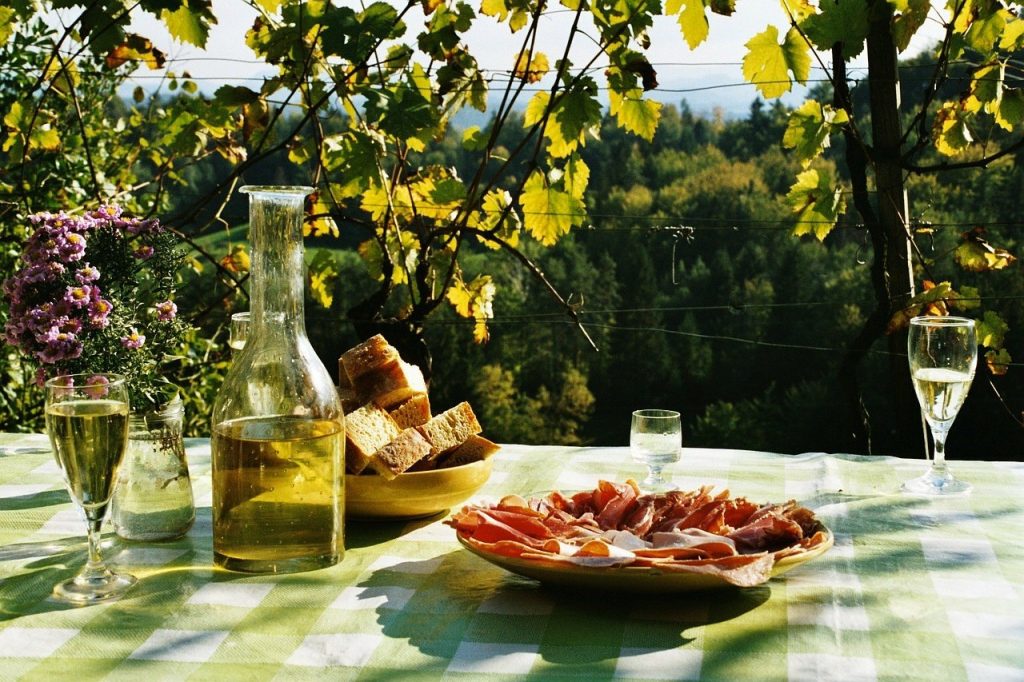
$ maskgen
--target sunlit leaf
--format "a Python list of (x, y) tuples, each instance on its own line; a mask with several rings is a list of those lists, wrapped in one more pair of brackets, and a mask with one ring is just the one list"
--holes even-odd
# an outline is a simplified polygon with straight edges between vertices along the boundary
[(496, 291), (496, 287), (489, 275), (480, 275), (468, 283), (464, 282), (461, 277), (456, 277), (445, 295), (459, 316), (477, 320), (474, 329), (474, 340), (478, 343), (486, 342), (489, 337), (486, 322), (493, 317), (493, 301)]
[(220, 260), (220, 265), (230, 272), (238, 274), (248, 272), (251, 266), (250, 256), (245, 246), (241, 244), (236, 244), (231, 249), (229, 253)]
[(538, 52), (533, 53), (532, 58), (529, 51), (522, 51), (517, 58), (513, 70), (514, 76), (518, 79), (522, 79), (529, 83), (535, 83), (539, 81), (546, 75), (549, 70), (549, 64), (547, 56), (544, 53)]
[(209, 0), (190, 0), (184, 3), (176, 10), (165, 9), (160, 15), (172, 37), (181, 42), (186, 42), (201, 48), (205, 47), (209, 34), (211, 24), (216, 23), (216, 19), (210, 10)]
[(1018, 18), (1014, 18), (1007, 23), (1000, 39), (999, 48), (1006, 51), (1015, 51), (1020, 49), (1024, 44), (1024, 19)]
[(980, 320), (976, 320), (976, 332), (978, 343), (983, 346), (989, 348), (997, 349), (1003, 346), (1006, 334), (1009, 330), (1009, 326), (998, 313), (987, 309)]
[(823, 105), (813, 100), (809, 100), (791, 113), (783, 139), (784, 146), (795, 150), (797, 157), (806, 167), (830, 145), (830, 136), (834, 128), (847, 123), (849, 119), (845, 110), (835, 110), (829, 105)]
[(462, 147), (468, 151), (481, 151), (486, 149), (490, 135), (479, 128), (479, 126), (470, 126), (463, 131), (462, 142)]
[(128, 34), (124, 41), (112, 48), (105, 57), (105, 63), (107, 67), (112, 69), (117, 68), (129, 62), (137, 61), (145, 64), (151, 69), (157, 69), (162, 68), (166, 60), (164, 53), (153, 46), (152, 42), (148, 39), (135, 34)]
[(846, 210), (845, 200), (841, 186), (833, 185), (830, 175), (810, 168), (800, 173), (785, 199), (798, 218), (793, 233), (798, 236), (812, 234), (821, 241), (830, 233), (838, 219)]
[(333, 302), (334, 292), (334, 286), (340, 272), (336, 259), (329, 250), (323, 249), (317, 251), (314, 257), (307, 268), (309, 281), (308, 282), (312, 298), (324, 308), (330, 308)]
[(566, 165), (564, 177), (564, 184), (567, 190), (573, 197), (582, 201), (587, 187), (589, 183), (590, 173), (590, 169), (580, 156), (574, 155)]
[(926, 310), (935, 315), (947, 315), (946, 301), (953, 298), (951, 284), (947, 281), (936, 284), (926, 280), (922, 286), (922, 290), (908, 301), (907, 304), (893, 314), (887, 324), (886, 332), (887, 336), (907, 328), (911, 319)]
[(964, 285), (959, 287), (958, 296), (952, 303), (960, 310), (966, 311), (979, 308), (981, 304), (980, 298), (980, 292), (978, 288)]
[(862, 53), (868, 32), (868, 4), (862, 0), (839, 0), (819, 3), (819, 13), (808, 17), (800, 25), (807, 36), (819, 50), (829, 51), (836, 42), (842, 44), (844, 58), (851, 59)]
[(954, 259), (963, 269), (974, 272), (981, 272), (1005, 269), (1016, 261), (1016, 257), (1004, 248), (996, 247), (988, 243), (984, 236), (984, 231), (981, 227), (963, 234), (963, 240), (954, 252)]
[(766, 30), (746, 43), (748, 53), (744, 56), (742, 64), (743, 75), (749, 82), (754, 84), (764, 97), (769, 98), (779, 97), (790, 90), (793, 80), (804, 83), (809, 75), (810, 63), (809, 51), (798, 31), (791, 29), (781, 45), (778, 41), (778, 28), (769, 25)]
[(970, 27), (965, 36), (966, 43), (972, 48), (983, 54), (990, 52), (1001, 39), (1007, 24), (1008, 19), (1012, 19), (1013, 15), (1006, 10), (997, 10), (995, 11), (979, 11), (973, 14)]
[(653, 100), (644, 99), (640, 88), (621, 95), (613, 91), (609, 92), (610, 110), (620, 127), (649, 141), (653, 139), (660, 117), (661, 103)]
[(936, 149), (941, 153), (948, 156), (955, 156), (973, 142), (973, 137), (968, 127), (968, 116), (952, 103), (945, 103), (936, 114), (933, 133)]
[(1003, 376), (1007, 374), (1012, 358), (1009, 352), (1004, 347), (997, 350), (989, 350), (984, 354), (986, 365), (991, 374), (995, 376)]
[(705, 10), (705, 0), (667, 0), (665, 7), (665, 14), (671, 16), (676, 15), (683, 37), (690, 49), (694, 49), (706, 40), (709, 32), (709, 25)]
[(559, 190), (549, 185), (543, 174), (535, 170), (526, 183), (520, 199), (525, 229), (532, 236), (547, 247), (553, 245), (563, 236), (569, 232), (574, 224), (579, 224), (585, 215), (585, 208), (582, 202), (567, 192)]
[(1000, 99), (997, 111), (994, 114), (996, 123), (1006, 131), (1011, 132), (1024, 121), (1024, 93), (1020, 90), (1015, 89), (1013, 90), (1004, 90)]
[(896, 13), (893, 23), (893, 35), (899, 53), (906, 50), (911, 40), (924, 23), (931, 8), (930, 0), (890, 0), (890, 4), (894, 6)]
[(10, 7), (0, 6), (0, 44), (6, 44), (9, 39), (13, 34), (17, 27), (15, 19), (15, 10)]
[[(504, 190), (494, 189), (487, 193), (481, 203), (480, 209), (471, 216), (470, 224), (477, 229), (488, 232), (494, 231), (497, 237), (513, 248), (518, 246), (522, 224), (518, 214), (512, 206), (512, 199), (510, 193)], [(496, 250), (502, 247), (498, 244), (485, 238), (479, 237), (480, 242), (490, 249)]]

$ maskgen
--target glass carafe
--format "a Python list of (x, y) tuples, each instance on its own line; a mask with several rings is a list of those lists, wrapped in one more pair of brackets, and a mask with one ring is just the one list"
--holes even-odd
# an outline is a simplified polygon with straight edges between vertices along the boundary
[(343, 554), (344, 470), (344, 417), (332, 378), (314, 351), (306, 335), (303, 313), (304, 273), (302, 226), (304, 197), (312, 190), (306, 187), (247, 186), (240, 190), (250, 196), (251, 285), (250, 290), (251, 325), (245, 345), (235, 356), (213, 407), (212, 425), (214, 563), (231, 570), (256, 573), (278, 573), (308, 570), (336, 564)]

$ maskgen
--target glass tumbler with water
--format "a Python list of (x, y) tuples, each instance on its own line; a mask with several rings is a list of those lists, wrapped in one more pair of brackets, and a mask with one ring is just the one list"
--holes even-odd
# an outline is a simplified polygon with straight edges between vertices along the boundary
[(661, 492), (676, 488), (664, 476), (664, 467), (679, 460), (681, 453), (681, 420), (679, 411), (656, 409), (643, 409), (632, 412), (630, 436), (630, 449), (632, 459), (647, 466), (648, 472), (641, 485), (645, 492)]

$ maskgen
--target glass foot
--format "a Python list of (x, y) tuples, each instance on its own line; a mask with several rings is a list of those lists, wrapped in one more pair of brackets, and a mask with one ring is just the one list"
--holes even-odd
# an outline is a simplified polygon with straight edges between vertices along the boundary
[(118, 574), (108, 570), (96, 576), (88, 576), (80, 575), (56, 586), (53, 592), (55, 598), (62, 601), (78, 605), (85, 605), (104, 602), (118, 599), (138, 581), (135, 577), (127, 574)]
[(640, 488), (643, 493), (662, 493), (680, 489), (677, 485), (661, 476), (648, 476), (640, 482)]
[(940, 496), (958, 496), (970, 494), (973, 485), (955, 478), (948, 472), (940, 474), (930, 470), (920, 477), (904, 482), (900, 488), (904, 492), (917, 495)]

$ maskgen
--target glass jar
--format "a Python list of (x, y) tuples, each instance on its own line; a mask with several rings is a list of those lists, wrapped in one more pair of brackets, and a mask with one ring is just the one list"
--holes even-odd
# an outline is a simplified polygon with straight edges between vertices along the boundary
[(237, 352), (215, 402), (212, 417), (213, 540), (215, 563), (227, 569), (253, 573), (282, 573), (320, 568), (338, 563), (343, 554), (344, 472), (344, 418), (332, 378), (312, 348), (305, 331), (303, 304), (305, 266), (303, 257), (302, 226), (304, 199), (311, 187), (242, 187), (241, 191), (250, 195), (250, 241), (251, 249), (250, 328), (243, 348)]
[(191, 528), (195, 515), (193, 496), (183, 440), (183, 424), (184, 408), (180, 397), (176, 396), (159, 408), (144, 412), (132, 412), (129, 422), (129, 438), (126, 453), (119, 476), (119, 482), (112, 499), (111, 522), (120, 538), (135, 541), (169, 540), (181, 537)]

